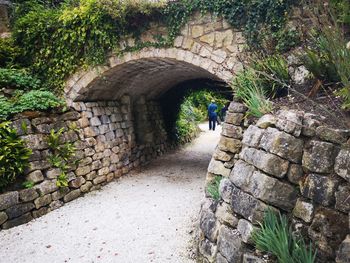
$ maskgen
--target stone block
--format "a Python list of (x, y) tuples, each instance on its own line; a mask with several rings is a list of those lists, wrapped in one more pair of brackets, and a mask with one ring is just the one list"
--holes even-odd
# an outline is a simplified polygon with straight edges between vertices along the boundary
[(213, 46), (214, 45), (215, 37), (215, 33), (213, 32), (202, 36), (201, 36), (199, 40), (202, 42), (203, 42), (209, 45), (209, 46)]
[(50, 212), (52, 210), (48, 207), (43, 207), (38, 210), (36, 210), (32, 212), (33, 218), (37, 218), (42, 216)]
[(216, 218), (218, 219), (220, 223), (228, 225), (232, 227), (236, 227), (238, 223), (238, 219), (234, 214), (230, 205), (225, 202), (222, 202), (219, 206), (218, 204), (215, 214)]
[(199, 242), (199, 250), (200, 254), (204, 256), (209, 262), (215, 262), (215, 260), (217, 252), (217, 248), (216, 244), (211, 242), (207, 239), (204, 239)]
[(75, 172), (77, 176), (81, 176), (86, 175), (91, 172), (91, 167), (89, 166), (81, 166), (83, 167), (78, 167)]
[(284, 132), (281, 132), (274, 128), (267, 128), (264, 133), (261, 139), (260, 143), (260, 147), (265, 150), (269, 152), (277, 155), (283, 158), (291, 161), (295, 163), (299, 163), (301, 161), (303, 153), (303, 141), (300, 139), (298, 139), (291, 135)]
[(245, 148), (241, 151), (240, 156), (240, 158), (246, 161), (246, 162), (267, 173), (275, 176), (279, 178), (283, 178), (286, 174), (288, 170), (289, 164), (289, 162), (273, 154), (267, 153), (261, 150), (259, 150), (252, 148)]
[(349, 263), (350, 261), (350, 235), (347, 235), (346, 239), (342, 242), (340, 246), (338, 251), (337, 252), (336, 263)]
[(69, 202), (77, 198), (81, 195), (81, 193), (80, 189), (75, 189), (77, 190), (73, 190), (66, 195), (65, 195), (63, 199), (65, 203), (66, 202)]
[(33, 182), (34, 183), (38, 183), (43, 181), (44, 179), (44, 177), (41, 171), (39, 170), (37, 170), (32, 172), (27, 175), (26, 176), (26, 180), (29, 181)]
[(293, 135), (297, 137), (300, 136), (302, 129), (303, 118), (303, 114), (301, 112), (291, 111), (282, 110), (277, 113), (277, 118), (276, 127), (281, 130)]
[(59, 207), (63, 206), (64, 203), (61, 201), (57, 200), (55, 201), (54, 201), (50, 203), (49, 207), (51, 210), (52, 211), (59, 208)]
[(275, 127), (277, 120), (277, 119), (274, 115), (270, 114), (265, 114), (267, 115), (264, 115), (257, 121), (256, 126), (262, 129), (267, 129), (269, 127)]
[(219, 253), (217, 253), (216, 262), (217, 263), (230, 263)]
[(234, 230), (224, 225), (220, 227), (218, 239), (218, 250), (227, 260), (227, 261), (231, 263), (236, 262), (241, 262), (241, 258), (242, 258), (244, 246), (241, 238), (237, 230)]
[(227, 111), (225, 118), (225, 122), (231, 124), (239, 126), (243, 120), (244, 116), (244, 114), (242, 113), (234, 113)]
[(289, 181), (294, 184), (299, 184), (299, 182), (303, 179), (304, 175), (304, 173), (301, 165), (295, 164), (290, 164), (289, 171), (288, 169), (288, 174), (287, 176)]
[(225, 178), (220, 181), (219, 190), (220, 196), (226, 203), (230, 204), (231, 202), (233, 190), (233, 185), (229, 179), (228, 179)]
[(319, 120), (318, 121), (318, 116), (314, 115), (315, 114), (306, 113), (304, 116), (303, 124), (302, 133), (304, 136), (308, 136), (310, 137), (315, 136), (317, 127), (321, 124)]
[(242, 263), (266, 263), (267, 261), (253, 254), (249, 253), (245, 253), (243, 256), (243, 260)]
[(229, 113), (230, 112), (237, 113), (245, 113), (247, 110), (248, 109), (244, 104), (236, 102), (232, 101), (234, 102), (231, 102), (228, 108)]
[(344, 212), (345, 213), (349, 213), (350, 211), (350, 186), (346, 185), (347, 186), (340, 186), (336, 192), (335, 194), (336, 202), (335, 208), (340, 211)]
[(208, 172), (212, 173), (213, 174), (220, 175), (226, 177), (228, 177), (230, 173), (230, 169), (225, 168), (224, 163), (220, 161), (218, 161), (214, 159), (212, 159), (209, 164), (208, 168)]
[(350, 149), (341, 149), (335, 160), (335, 164), (334, 169), (337, 174), (349, 182), (350, 182)]
[(36, 190), (37, 189), (31, 188), (27, 189), (24, 189), (19, 191), (18, 194), (19, 192), (19, 197), (21, 201), (26, 202), (31, 201), (37, 198), (39, 195)]
[(293, 215), (296, 217), (301, 219), (307, 223), (309, 223), (312, 221), (314, 212), (314, 206), (312, 203), (306, 202), (300, 199), (298, 199), (295, 206), (293, 210)]
[(243, 129), (241, 127), (225, 123), (222, 126), (222, 132), (221, 134), (227, 137), (237, 139), (242, 139), (243, 135)]
[(316, 128), (316, 135), (322, 140), (323, 140), (335, 143), (341, 144), (346, 142), (350, 132), (348, 131), (350, 130), (333, 129), (326, 126), (320, 126)]
[(78, 188), (83, 185), (86, 181), (84, 178), (85, 177), (80, 176), (75, 179), (69, 182), (69, 187), (74, 188)]
[(253, 125), (250, 125), (244, 133), (243, 136), (242, 143), (247, 146), (254, 147), (258, 147), (260, 143), (260, 141), (265, 131), (265, 130), (259, 128)]
[(4, 223), (2, 226), (3, 229), (8, 229), (19, 225), (24, 224), (32, 220), (33, 218), (31, 214), (32, 213), (29, 213), (25, 214), (12, 220), (10, 220)]
[(87, 182), (80, 187), (81, 192), (85, 193), (90, 191), (90, 190), (93, 185), (92, 183), (88, 181), (89, 182)]
[(6, 208), (6, 213), (9, 219), (12, 219), (20, 216), (30, 211), (35, 208), (34, 204), (32, 203), (25, 203), (21, 204), (18, 204), (7, 209)]
[(57, 184), (57, 180), (45, 180), (44, 182), (40, 183), (41, 184), (35, 186), (35, 187), (41, 196), (44, 195), (51, 193), (57, 190), (58, 188)]
[(39, 208), (47, 205), (51, 203), (52, 199), (51, 194), (46, 195), (41, 197), (38, 197), (38, 198), (34, 200), (34, 202), (36, 209), (40, 209)]
[(227, 151), (233, 153), (237, 153), (241, 150), (242, 144), (240, 140), (226, 137), (225, 136), (221, 136), (218, 144), (218, 148), (223, 151)]
[(202, 211), (200, 218), (200, 228), (208, 240), (215, 243), (217, 240), (218, 233), (220, 224), (219, 223), (216, 218), (214, 213), (212, 211), (208, 210), (209, 211)]
[(303, 167), (312, 172), (321, 173), (328, 173), (332, 172), (334, 163), (335, 162), (335, 158), (337, 151), (336, 147), (331, 143), (316, 141), (312, 140), (305, 145), (303, 157), (302, 161)]
[(0, 212), (0, 225), (7, 221), (8, 217), (6, 213), (4, 212)]
[(90, 181), (97, 177), (97, 175), (96, 171), (93, 171), (91, 172), (86, 175), (85, 176), (86, 180), (89, 180)]
[(11, 192), (5, 193), (0, 195), (0, 211), (8, 208), (15, 205), (19, 202), (19, 193), (16, 191)]
[(217, 148), (214, 153), (213, 156), (214, 159), (217, 160), (221, 161), (226, 162), (230, 161), (232, 159), (232, 155), (229, 154)]
[(100, 184), (106, 181), (106, 179), (107, 179), (105, 175), (101, 176), (99, 176), (94, 179), (93, 180), (93, 184), (96, 185)]
[(249, 244), (253, 244), (252, 238), (252, 232), (253, 234), (254, 229), (253, 225), (248, 221), (244, 219), (240, 219), (237, 226), (237, 229), (241, 236), (243, 242)]
[(46, 178), (51, 179), (55, 179), (61, 174), (61, 170), (58, 168), (54, 168), (47, 170), (45, 173)]
[(28, 147), (33, 150), (40, 150), (47, 149), (48, 147), (46, 136), (41, 134), (30, 134), (32, 135), (27, 135), (22, 137), (23, 140), (25, 140)]
[(63, 187), (59, 188), (56, 192), (52, 193), (52, 200), (54, 201), (58, 200), (62, 198), (70, 191), (69, 187)]
[(301, 186), (301, 192), (303, 196), (313, 200), (315, 202), (327, 206), (334, 204), (335, 200), (335, 192), (339, 184), (339, 180), (337, 178), (329, 177), (324, 176), (316, 174), (310, 174), (306, 179)]

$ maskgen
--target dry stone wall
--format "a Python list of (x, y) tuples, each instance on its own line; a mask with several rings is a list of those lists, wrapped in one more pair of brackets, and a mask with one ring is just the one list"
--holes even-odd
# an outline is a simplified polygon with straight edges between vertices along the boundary
[[(22, 137), (33, 151), (30, 161), (30, 165), (26, 172), (24, 180), (34, 182), (33, 188), (23, 189), (20, 184), (7, 192), (0, 194), (0, 223), (1, 229), (7, 229), (27, 222), (54, 210), (88, 192), (99, 189), (105, 184), (127, 173), (134, 168), (146, 163), (151, 159), (163, 153), (167, 148), (166, 136), (159, 107), (156, 102), (142, 101), (145, 121), (149, 122), (153, 129), (152, 140), (141, 144), (137, 142), (135, 135), (133, 113), (135, 107), (128, 96), (123, 96), (119, 101), (78, 103), (73, 104), (74, 110), (61, 114), (46, 114), (41, 116), (36, 113), (30, 113), (18, 117), (13, 123)], [(52, 129), (58, 130), (63, 127), (65, 131), (62, 136), (62, 143), (70, 141), (76, 148), (76, 155), (71, 162), (68, 175), (68, 187), (57, 187), (57, 180), (61, 170), (53, 168), (48, 160), (49, 152), (47, 141), (48, 135)], [(79, 164), (73, 164), (76, 159)]]
[(255, 250), (251, 238), (252, 232), (257, 223), (262, 221), (265, 211), (268, 207), (288, 215), (291, 220), (293, 230), (300, 233), (318, 248), (317, 262), (336, 262), (341, 263), (350, 262), (350, 233), (349, 228), (350, 196), (350, 130), (332, 129), (323, 125), (320, 117), (302, 112), (281, 110), (275, 114), (268, 114), (251, 124), (244, 116), (246, 109), (242, 104), (231, 102), (223, 128), (221, 138), (208, 168), (207, 185), (217, 176), (222, 176), (219, 189), (220, 197), (218, 201), (211, 198), (208, 191), (200, 213), (200, 239), (198, 247), (199, 262), (216, 262), (220, 263), (235, 262), (275, 262)]

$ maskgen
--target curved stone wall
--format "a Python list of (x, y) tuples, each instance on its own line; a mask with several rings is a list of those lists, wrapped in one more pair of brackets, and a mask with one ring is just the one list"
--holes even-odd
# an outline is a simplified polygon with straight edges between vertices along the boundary
[(206, 192), (206, 199), (202, 206), (200, 214), (200, 237), (198, 249), (200, 262), (267, 262), (268, 260), (255, 250), (250, 237), (255, 225), (263, 219), (264, 211), (269, 207), (287, 214), (290, 218), (294, 230), (299, 232), (316, 246), (318, 251), (318, 262), (350, 262), (350, 246), (349, 223), (350, 199), (350, 130), (336, 130), (323, 125), (318, 116), (302, 112), (281, 110), (275, 114), (266, 115), (253, 123), (244, 118), (245, 107), (241, 104), (232, 101), (225, 121), (220, 141), (208, 167), (207, 184), (217, 176), (222, 176), (219, 189), (221, 200), (215, 201)]

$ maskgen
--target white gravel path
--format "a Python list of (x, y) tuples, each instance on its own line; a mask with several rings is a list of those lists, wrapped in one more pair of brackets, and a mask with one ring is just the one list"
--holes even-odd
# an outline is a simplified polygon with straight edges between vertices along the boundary
[(198, 214), (202, 197), (207, 166), (213, 151), (219, 139), (220, 128), (216, 132), (208, 131), (206, 124), (202, 129), (207, 130), (192, 143), (180, 150), (163, 156), (154, 161), (150, 165), (105, 186), (102, 190), (90, 193), (67, 204), (63, 207), (27, 224), (7, 230), (0, 231), (0, 263), (98, 262), (142, 263), (151, 262), (163, 263), (168, 262), (186, 263), (195, 261), (188, 257), (194, 227)]

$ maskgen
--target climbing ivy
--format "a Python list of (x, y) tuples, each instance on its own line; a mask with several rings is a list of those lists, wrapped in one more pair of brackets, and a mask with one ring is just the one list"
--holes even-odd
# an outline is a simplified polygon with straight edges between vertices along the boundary
[[(269, 49), (279, 45), (275, 42), (283, 40), (281, 33), (285, 28), (289, 8), (297, 1), (287, 0), (185, 0), (167, 3), (161, 2), (150, 2), (145, 0), (133, 1), (111, 0), (81, 0), (59, 1), (41, 1), (27, 0), (15, 7), (15, 21), (13, 29), (13, 36), (16, 44), (21, 47), (33, 73), (47, 82), (48, 86), (59, 92), (63, 86), (64, 80), (80, 67), (84, 67), (103, 63), (110, 52), (121, 53), (120, 41), (127, 36), (134, 36), (137, 45), (126, 49), (132, 51), (148, 46), (154, 46), (158, 47), (171, 45), (182, 27), (196, 10), (202, 13), (210, 12), (215, 15), (224, 17), (231, 25), (242, 29), (250, 47), (255, 48), (260, 48), (270, 33), (274, 33), (276, 37), (272, 36), (273, 44), (269, 45)], [(165, 24), (168, 32), (167, 36), (159, 36), (155, 43), (148, 42), (142, 43), (139, 37), (153, 22)]]

